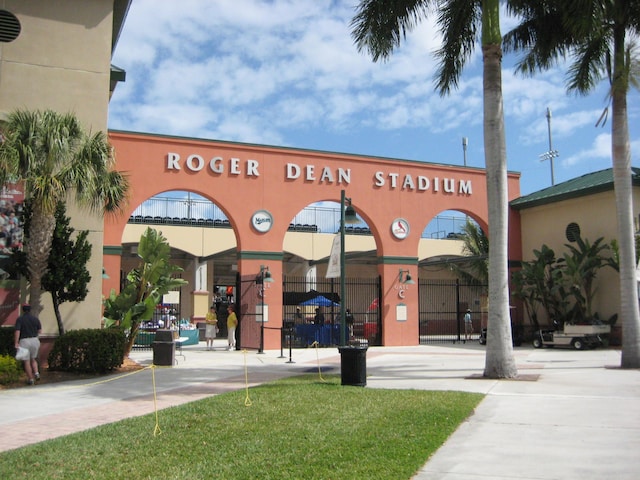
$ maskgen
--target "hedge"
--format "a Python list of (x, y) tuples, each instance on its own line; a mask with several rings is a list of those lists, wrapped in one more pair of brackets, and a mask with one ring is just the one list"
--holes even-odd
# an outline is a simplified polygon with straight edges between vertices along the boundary
[(90, 329), (72, 330), (57, 338), (48, 358), (49, 370), (65, 371), (83, 373), (104, 373), (114, 370), (122, 365), (124, 356), (126, 338), (122, 329), (115, 328), (107, 329)]

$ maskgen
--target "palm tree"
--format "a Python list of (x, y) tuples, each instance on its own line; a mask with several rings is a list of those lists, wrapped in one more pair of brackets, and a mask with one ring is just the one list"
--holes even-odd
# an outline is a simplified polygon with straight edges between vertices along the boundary
[(462, 249), (462, 253), (466, 261), (458, 263), (452, 263), (451, 268), (461, 280), (468, 284), (486, 286), (488, 282), (488, 264), (489, 242), (487, 237), (481, 228), (474, 222), (468, 218), (461, 230), (463, 244)]
[(635, 269), (633, 206), (631, 171), (631, 159), (627, 105), (627, 96), (631, 84), (638, 86), (637, 69), (638, 61), (632, 40), (640, 35), (640, 2), (625, 0), (550, 0), (543, 2), (535, 0), (512, 0), (509, 5), (513, 12), (522, 17), (522, 22), (504, 37), (508, 49), (527, 51), (517, 68), (524, 74), (530, 75), (539, 70), (546, 70), (555, 64), (558, 59), (570, 55), (573, 60), (568, 72), (568, 89), (582, 94), (590, 93), (603, 78), (609, 79), (612, 116), (612, 157), (618, 229), (620, 288), (620, 314), (622, 321), (623, 337), (621, 363), (622, 368), (640, 368), (640, 314)]
[(507, 248), (508, 240), (508, 205), (506, 151), (503, 108), (501, 66), (502, 55), (499, 0), (361, 0), (352, 22), (352, 33), (359, 51), (366, 50), (371, 54), (374, 61), (387, 59), (410, 30), (436, 8), (438, 24), (443, 32), (444, 44), (436, 53), (439, 63), (436, 79), (436, 87), (441, 95), (449, 94), (451, 88), (456, 87), (464, 65), (472, 53), (480, 32), (483, 62), (484, 143), (488, 197), (489, 235), (491, 246), (489, 257), (489, 301), (488, 334), (484, 376), (491, 378), (511, 378), (518, 375), (513, 353), (509, 305)]
[(71, 114), (60, 114), (51, 110), (39, 111), (16, 110), (9, 115), (2, 128), (2, 142), (0, 146), (0, 185), (10, 182), (23, 182), (26, 198), (30, 199), (32, 210), (30, 234), (25, 243), (30, 281), (29, 300), (36, 315), (41, 309), (41, 282), (46, 271), (55, 225), (55, 210), (58, 203), (73, 197), (78, 205), (99, 213), (120, 211), (124, 203), (129, 186), (127, 178), (121, 173), (111, 169), (114, 164), (111, 148), (104, 133), (86, 134), (75, 116)]
[(109, 297), (104, 302), (104, 315), (106, 327), (118, 326), (124, 329), (126, 337), (124, 359), (128, 356), (132, 348), (141, 324), (145, 321), (151, 320), (157, 306), (162, 300), (163, 295), (188, 283), (175, 275), (183, 271), (181, 267), (171, 264), (171, 248), (167, 240), (160, 232), (148, 227), (141, 237), (138, 246), (139, 265), (128, 273), (124, 287), (118, 295), (113, 288)]

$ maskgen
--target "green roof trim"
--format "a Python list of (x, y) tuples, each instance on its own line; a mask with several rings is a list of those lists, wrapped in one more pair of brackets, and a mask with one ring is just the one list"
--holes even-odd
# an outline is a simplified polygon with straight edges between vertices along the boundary
[(281, 252), (272, 252), (250, 251), (241, 251), (237, 253), (238, 259), (249, 260), (282, 261), (285, 255)]
[[(558, 202), (612, 190), (614, 189), (613, 176), (613, 169), (610, 168), (584, 175), (513, 200), (509, 204), (513, 209), (520, 210)], [(640, 169), (632, 167), (632, 186), (640, 186)]]
[(103, 255), (108, 255), (121, 256), (123, 252), (123, 247), (121, 246), (116, 246), (104, 245), (103, 248)]
[(391, 256), (382, 256), (378, 258), (377, 263), (387, 265), (406, 265), (404, 264), (413, 265), (418, 265), (418, 257)]

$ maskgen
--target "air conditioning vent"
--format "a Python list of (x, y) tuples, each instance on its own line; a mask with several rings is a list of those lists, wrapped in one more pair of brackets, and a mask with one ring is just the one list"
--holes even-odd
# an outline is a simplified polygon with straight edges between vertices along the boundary
[(574, 222), (572, 222), (567, 225), (566, 229), (565, 234), (566, 237), (569, 242), (576, 242), (580, 237), (581, 233), (580, 228), (578, 224)]
[(4, 42), (6, 43), (11, 42), (16, 39), (19, 35), (21, 31), (21, 26), (16, 16), (9, 12), (5, 10), (0, 10), (0, 42)]

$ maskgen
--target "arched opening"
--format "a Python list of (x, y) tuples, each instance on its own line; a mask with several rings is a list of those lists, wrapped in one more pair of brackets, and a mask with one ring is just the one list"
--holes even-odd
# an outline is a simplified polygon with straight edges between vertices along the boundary
[[(162, 232), (171, 246), (171, 262), (183, 269), (182, 278), (190, 282), (177, 294), (166, 295), (172, 299), (165, 302), (176, 312), (177, 319), (194, 324), (199, 323), (205, 316), (210, 306), (217, 303), (222, 312), (226, 311), (226, 304), (232, 302), (235, 294), (237, 263), (237, 244), (236, 237), (225, 211), (212, 200), (192, 191), (172, 190), (155, 195), (145, 200), (134, 209), (123, 232), (122, 239), (121, 283), (127, 274), (138, 262), (137, 249), (140, 237), (147, 228), (152, 228)], [(228, 288), (231, 288), (231, 295), (227, 296)], [(158, 306), (163, 309), (168, 307)]]
[(421, 344), (441, 342), (478, 340), (482, 329), (486, 327), (488, 269), (487, 265), (488, 243), (486, 234), (474, 217), (465, 212), (450, 210), (440, 213), (427, 224), (420, 245), (419, 273), (420, 277), (419, 302), (419, 332)]
[[(370, 307), (379, 296), (380, 283), (377, 268), (377, 255), (376, 240), (364, 217), (356, 210), (357, 222), (345, 226), (344, 268), (345, 284), (344, 299), (341, 293), (341, 278), (335, 272), (340, 270), (339, 242), (341, 225), (340, 202), (323, 201), (310, 204), (295, 215), (284, 238), (283, 313), (285, 320), (293, 329), (293, 341), (298, 346), (307, 346), (317, 341), (322, 345), (338, 345), (341, 341), (341, 315), (342, 301), (349, 311), (346, 317), (346, 341), (358, 339), (367, 340), (374, 344), (380, 344), (381, 319)], [(376, 325), (368, 330), (365, 336), (365, 324)]]

